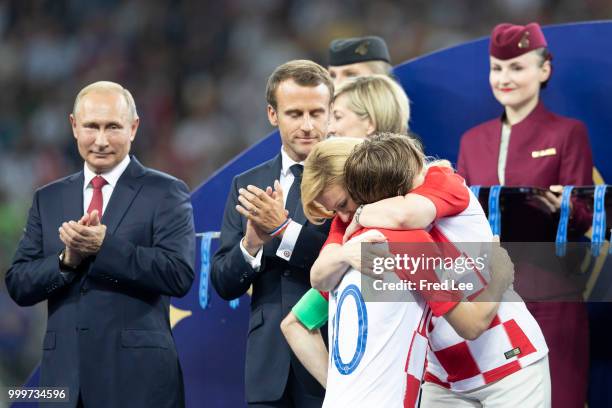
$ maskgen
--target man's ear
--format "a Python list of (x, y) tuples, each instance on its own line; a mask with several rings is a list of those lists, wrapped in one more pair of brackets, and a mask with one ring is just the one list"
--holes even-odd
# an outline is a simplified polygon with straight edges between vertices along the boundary
[(269, 104), (267, 106), (267, 111), (268, 119), (271, 125), (277, 127), (278, 125), (278, 117), (276, 109)]
[(131, 128), (130, 141), (133, 142), (135, 138), (137, 130), (139, 126), (140, 120), (139, 122), (139, 117), (136, 117), (133, 122), (131, 126)]
[(70, 121), (73, 134), (73, 136), (76, 140), (77, 139), (76, 126), (76, 119), (74, 115), (70, 113), (69, 117), (69, 121)]

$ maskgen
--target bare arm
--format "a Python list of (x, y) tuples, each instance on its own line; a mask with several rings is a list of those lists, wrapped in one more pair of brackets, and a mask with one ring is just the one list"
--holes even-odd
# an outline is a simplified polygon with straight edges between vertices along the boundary
[(404, 196), (400, 196), (389, 198), (373, 203), (364, 206), (360, 216), (360, 224), (365, 227), (376, 227), (401, 230), (419, 229), (423, 229), (430, 225), (435, 219), (436, 215), (436, 207), (432, 201), (418, 194), (410, 193)]
[(320, 253), (319, 256), (311, 268), (311, 284), (313, 288), (324, 291), (329, 291), (335, 288), (348, 268), (350, 267), (354, 268), (362, 273), (375, 278), (380, 278), (372, 272), (373, 258), (379, 257), (383, 258), (391, 255), (387, 250), (373, 245), (368, 245), (362, 254), (362, 242), (375, 243), (386, 242), (386, 237), (381, 233), (377, 231), (371, 231), (370, 235), (362, 240), (349, 242), (342, 245), (333, 243), (326, 245)]
[(296, 316), (292, 311), (281, 321), (281, 330), (292, 350), (302, 364), (308, 371), (324, 388), (326, 387), (328, 364), (328, 352), (324, 343), (320, 330), (316, 330), (310, 331), (299, 322)]
[(344, 238), (345, 241), (356, 231), (363, 227), (377, 227), (398, 230), (404, 230), (423, 229), (430, 225), (436, 218), (436, 208), (433, 202), (427, 198), (421, 195), (413, 193), (408, 193), (407, 195), (388, 198), (377, 202), (364, 205), (359, 216), (359, 224), (354, 217), (347, 229)]
[(444, 316), (459, 335), (468, 340), (473, 340), (479, 337), (490, 325), (497, 312), (501, 300), (504, 293), (512, 284), (514, 277), (514, 266), (506, 250), (499, 246), (499, 242), (493, 242), (491, 268), (492, 278), (489, 284), (480, 295), (470, 302), (461, 302)]
[(328, 291), (337, 285), (341, 278), (348, 268), (349, 264), (344, 257), (343, 245), (337, 244), (327, 244), (322, 250), (313, 265), (310, 272), (311, 286), (316, 289)]
[[(501, 295), (492, 291), (487, 288), (473, 301), (469, 302), (467, 301), (461, 302), (444, 316), (446, 319), (460, 336), (468, 340), (474, 340), (480, 336), (490, 325), (497, 312)], [(496, 301), (485, 301), (484, 298), (499, 299)], [(483, 299), (477, 299), (482, 297)]]

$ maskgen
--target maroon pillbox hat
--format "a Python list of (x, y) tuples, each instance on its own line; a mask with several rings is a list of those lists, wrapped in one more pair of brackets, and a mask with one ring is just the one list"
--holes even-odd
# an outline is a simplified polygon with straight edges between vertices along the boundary
[(524, 26), (504, 23), (496, 26), (492, 32), (490, 42), (490, 55), (501, 60), (506, 60), (514, 58), (536, 49), (540, 48), (547, 47), (547, 43), (539, 23), (531, 23)]

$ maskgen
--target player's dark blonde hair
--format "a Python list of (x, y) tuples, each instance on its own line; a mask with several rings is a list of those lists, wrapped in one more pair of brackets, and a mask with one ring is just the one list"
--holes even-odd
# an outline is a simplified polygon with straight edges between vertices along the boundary
[(416, 140), (408, 136), (389, 133), (382, 133), (373, 136), (355, 147), (350, 156), (346, 159), (344, 169), (344, 184), (355, 203), (361, 205), (379, 201), (383, 199), (407, 194), (412, 188), (415, 179), (427, 164), (425, 156)]
[(342, 137), (341, 138), (333, 137), (319, 143), (312, 149), (304, 163), (304, 169), (302, 177), (301, 190), (301, 197), (304, 213), (310, 222), (316, 224), (320, 224), (326, 219), (334, 217), (334, 213), (324, 208), (321, 204), (316, 201), (319, 196), (328, 188), (335, 185), (338, 185), (344, 188), (344, 169), (345, 163), (354, 148), (360, 144), (363, 140), (358, 138)]

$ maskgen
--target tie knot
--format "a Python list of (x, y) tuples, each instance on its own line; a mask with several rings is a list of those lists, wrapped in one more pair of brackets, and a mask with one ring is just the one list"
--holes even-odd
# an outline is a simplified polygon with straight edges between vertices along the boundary
[(98, 175), (99, 176), (95, 176), (91, 181), (92, 187), (93, 185), (94, 190), (100, 190), (104, 185), (108, 184), (106, 180), (102, 177)]
[(295, 164), (290, 167), (290, 170), (296, 179), (301, 179), (303, 171), (303, 165), (299, 164)]

